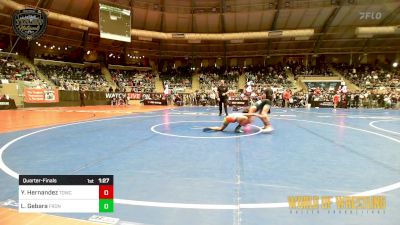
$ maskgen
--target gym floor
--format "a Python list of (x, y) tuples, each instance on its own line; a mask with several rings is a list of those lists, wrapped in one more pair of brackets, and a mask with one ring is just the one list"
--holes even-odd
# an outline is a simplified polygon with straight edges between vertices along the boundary
[[(114, 174), (115, 213), (101, 215), (120, 219), (119, 224), (172, 224), (176, 225), (199, 224), (255, 224), (297, 224), (301, 225), (318, 224), (397, 224), (400, 219), (400, 128), (400, 111), (391, 110), (345, 109), (272, 109), (271, 120), (275, 131), (268, 134), (260, 133), (261, 122), (257, 119), (255, 124), (246, 128), (243, 134), (233, 133), (234, 126), (230, 125), (224, 132), (202, 132), (203, 127), (220, 125), (223, 118), (218, 116), (218, 109), (214, 107), (187, 107), (175, 108), (139, 107), (103, 107), (35, 109), (0, 112), (0, 157), (0, 201), (5, 208), (14, 208), (6, 202), (18, 201), (18, 174)], [(290, 210), (287, 205), (288, 196), (302, 195), (325, 196), (345, 196), (356, 195), (386, 195), (387, 205), (386, 210)], [(86, 220), (94, 214), (60, 214), (56, 216)], [(10, 112), (16, 115), (7, 116)]]

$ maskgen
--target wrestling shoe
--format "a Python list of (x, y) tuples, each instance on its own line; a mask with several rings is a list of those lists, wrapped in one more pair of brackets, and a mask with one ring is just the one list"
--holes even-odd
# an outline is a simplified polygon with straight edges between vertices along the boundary
[(206, 127), (208, 128), (203, 128), (203, 132), (208, 132), (213, 131), (213, 129)]
[(243, 133), (243, 131), (241, 127), (235, 129), (235, 133)]
[(269, 126), (266, 128), (261, 129), (262, 133), (269, 133), (273, 131), (274, 130), (272, 126)]

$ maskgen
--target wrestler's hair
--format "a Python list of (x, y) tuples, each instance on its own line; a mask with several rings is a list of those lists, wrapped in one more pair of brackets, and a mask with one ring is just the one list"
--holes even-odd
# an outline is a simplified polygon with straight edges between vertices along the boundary
[(242, 112), (244, 113), (248, 113), (249, 111), (249, 107), (245, 107)]

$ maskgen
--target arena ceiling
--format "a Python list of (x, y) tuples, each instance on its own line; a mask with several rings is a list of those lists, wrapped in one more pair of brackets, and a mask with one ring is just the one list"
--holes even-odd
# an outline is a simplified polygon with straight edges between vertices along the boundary
[[(400, 1), (396, 0), (19, 0), (14, 2), (25, 5), (34, 6), (50, 11), (91, 21), (98, 22), (99, 12), (99, 3), (103, 3), (118, 6), (132, 10), (132, 28), (135, 29), (164, 32), (189, 33), (226, 33), (283, 30), (314, 29), (314, 35), (309, 37), (282, 37), (263, 39), (224, 41), (202, 41), (198, 43), (190, 43), (186, 40), (162, 40), (158, 39), (142, 40), (136, 36), (132, 36), (132, 43), (127, 43), (100, 39), (99, 30), (91, 28), (84, 30), (72, 27), (70, 23), (50, 19), (48, 28), (41, 40), (56, 43), (63, 43), (75, 46), (81, 46), (87, 49), (93, 49), (113, 51), (124, 49), (140, 51), (144, 54), (158, 56), (176, 56), (221, 57), (225, 55), (229, 57), (310, 54), (392, 52), (397, 54), (400, 50), (400, 27), (393, 34), (357, 35), (355, 31), (357, 27), (365, 27), (400, 26)], [(12, 0), (0, 0), (0, 33), (12, 34), (10, 14), (14, 11), (5, 3)]]

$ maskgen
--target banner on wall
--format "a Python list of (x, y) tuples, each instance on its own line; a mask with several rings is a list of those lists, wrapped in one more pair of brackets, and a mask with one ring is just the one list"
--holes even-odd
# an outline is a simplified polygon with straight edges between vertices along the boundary
[(142, 96), (142, 94), (140, 93), (128, 93), (128, 96), (130, 100), (141, 100)]
[(140, 93), (132, 93), (116, 92), (108, 92), (110, 93), (105, 93), (106, 97), (106, 99), (121, 98), (128, 98), (130, 100), (141, 100), (142, 96), (142, 94)]
[(51, 89), (41, 89), (25, 88), (24, 93), (24, 102), (29, 103), (55, 103), (59, 102), (59, 95), (58, 90), (57, 88)]
[(110, 93), (105, 93), (106, 97), (106, 99), (121, 98), (125, 98), (127, 97), (127, 93), (121, 92), (108, 92)]

